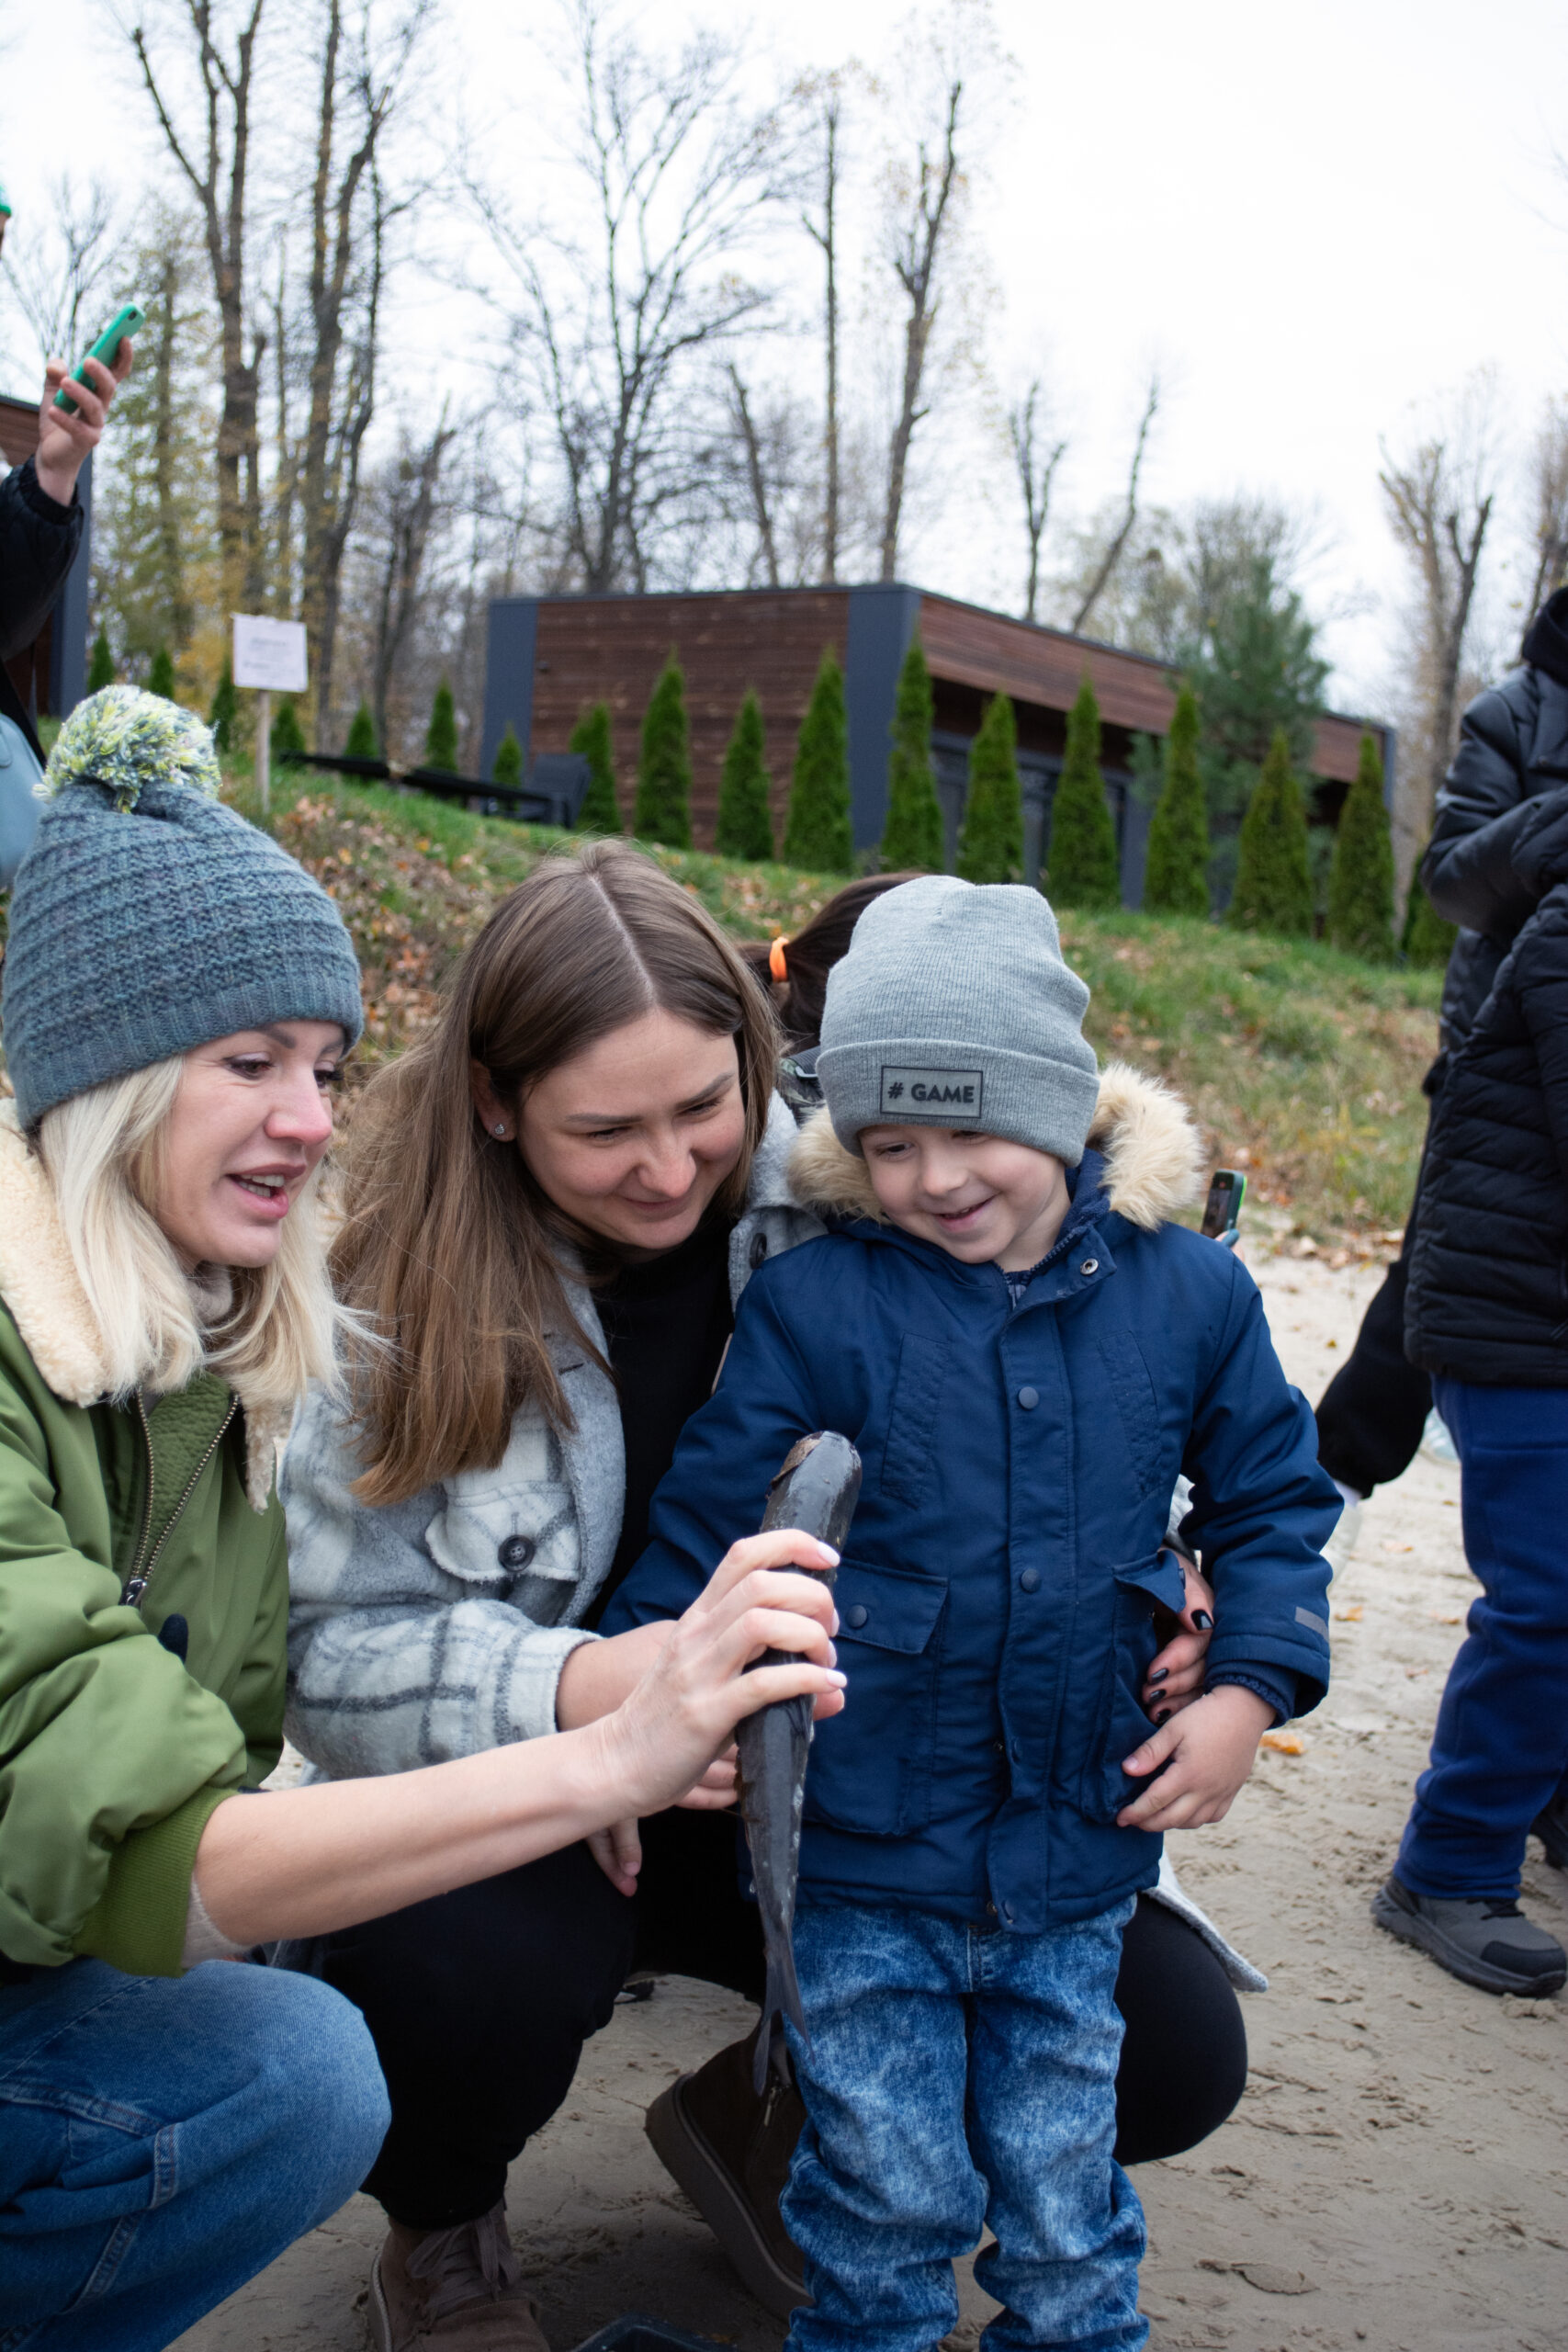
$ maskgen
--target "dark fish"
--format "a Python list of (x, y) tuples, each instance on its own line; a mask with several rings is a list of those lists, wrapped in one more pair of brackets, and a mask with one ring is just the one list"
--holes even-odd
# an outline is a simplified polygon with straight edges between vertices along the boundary
[[(805, 2031), (792, 1943), (806, 1770), (813, 1732), (813, 1700), (804, 1696), (768, 1706), (742, 1722), (738, 1732), (739, 1798), (763, 1928), (767, 1973), (762, 2018), (755, 2044), (755, 2088), (763, 2092), (777, 2019), (784, 2016)], [(818, 1432), (804, 1438), (792, 1449), (770, 1487), (761, 1532), (790, 1527), (841, 1550), (859, 1498), (861, 1461), (851, 1442), (835, 1432)], [(770, 1649), (755, 1665), (789, 1663), (789, 1654)], [(833, 1571), (802, 1570), (830, 1585)]]

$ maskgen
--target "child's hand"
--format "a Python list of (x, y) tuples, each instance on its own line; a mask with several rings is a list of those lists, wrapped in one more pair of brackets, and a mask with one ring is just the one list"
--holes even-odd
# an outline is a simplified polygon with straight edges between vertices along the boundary
[(1182, 1557), (1186, 1600), (1179, 1616), (1159, 1611), (1156, 1622), (1174, 1631), (1154, 1658), (1141, 1695), (1142, 1702), (1157, 1724), (1201, 1696), (1204, 1686), (1206, 1652), (1213, 1638), (1214, 1602), (1213, 1591), (1193, 1562)]
[(1222, 1820), (1250, 1771), (1262, 1734), (1274, 1721), (1274, 1711), (1258, 1693), (1228, 1683), (1208, 1692), (1167, 1722), (1122, 1764), (1127, 1773), (1144, 1778), (1171, 1758), (1157, 1779), (1117, 1816), (1118, 1826), (1163, 1832)]

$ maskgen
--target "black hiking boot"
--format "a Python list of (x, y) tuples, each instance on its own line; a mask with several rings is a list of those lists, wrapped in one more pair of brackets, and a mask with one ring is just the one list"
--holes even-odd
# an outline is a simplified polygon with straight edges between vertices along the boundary
[(1548, 1863), (1558, 1870), (1568, 1871), (1568, 1776), (1531, 1825), (1531, 1832), (1542, 1844)]

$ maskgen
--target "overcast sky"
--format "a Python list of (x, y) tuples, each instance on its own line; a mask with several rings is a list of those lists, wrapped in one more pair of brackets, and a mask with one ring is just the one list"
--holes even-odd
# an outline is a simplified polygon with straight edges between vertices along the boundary
[[(976, 194), (975, 230), (1000, 297), (986, 353), (1002, 391), (1046, 358), (1072, 448), (1061, 480), (1065, 517), (1116, 492), (1147, 365), (1156, 358), (1170, 387), (1145, 482), (1152, 503), (1258, 490), (1318, 509), (1330, 546), (1314, 583), (1331, 623), (1337, 701), (1374, 711), (1386, 700), (1401, 574), (1378, 505), (1378, 437), (1407, 433), (1414, 409), (1487, 367), (1518, 459), (1547, 393), (1568, 389), (1568, 182), (1553, 153), (1568, 147), (1568, 8), (1531, 0), (1326, 0), (1286, 8), (1248, 0), (1122, 0), (1116, 8), (997, 0), (996, 23), (1018, 66)], [(127, 80), (103, 0), (57, 0), (27, 10), (0, 1), (0, 174), (17, 213), (13, 238), (59, 165), (101, 164), (134, 198), (159, 164), (143, 109)], [(1014, 605), (1023, 563), (999, 469), (984, 494), (954, 497), (916, 537), (900, 569), (927, 586)], [(886, 61), (906, 6), (884, 0), (757, 0), (750, 16), (766, 71)], [(526, 35), (548, 10), (491, 0), (446, 0), (453, 64), (493, 119), (535, 120), (541, 79)], [(1489, 627), (1506, 650), (1520, 584), (1498, 563)], [(643, 0), (638, 18), (649, 39), (678, 35), (694, 13), (663, 0)], [(511, 142), (506, 167), (527, 201), (532, 132)], [(1517, 494), (1497, 545), (1501, 560), (1528, 521)], [(439, 347), (418, 355), (417, 378), (435, 387), (446, 361)], [(931, 426), (963, 450), (964, 427)]]

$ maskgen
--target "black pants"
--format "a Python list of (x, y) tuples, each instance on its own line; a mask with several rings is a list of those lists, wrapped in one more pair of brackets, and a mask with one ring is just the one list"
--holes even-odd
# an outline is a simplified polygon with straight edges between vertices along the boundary
[[(618, 1991), (633, 1968), (690, 1975), (760, 2002), (763, 1971), (758, 1912), (739, 1893), (734, 1817), (677, 1811), (643, 1824), (645, 1857), (640, 1893), (630, 1902), (615, 1893), (583, 1845), (331, 1938), (325, 1975), (365, 2013), (391, 2095), (392, 2126), (366, 2186), (399, 2222), (418, 2229), (442, 2228), (485, 2212), (502, 2196), (508, 2165), (565, 2100), (586, 2039), (609, 2020)], [(1166, 1908), (1144, 1897), (1126, 1933), (1116, 1997), (1127, 2026), (1118, 2080), (1118, 2159), (1125, 2165), (1173, 2154), (1204, 2139), (1230, 2114), (1245, 2086), (1247, 2052), (1239, 2003), (1218, 1961), (1196, 1933)]]

